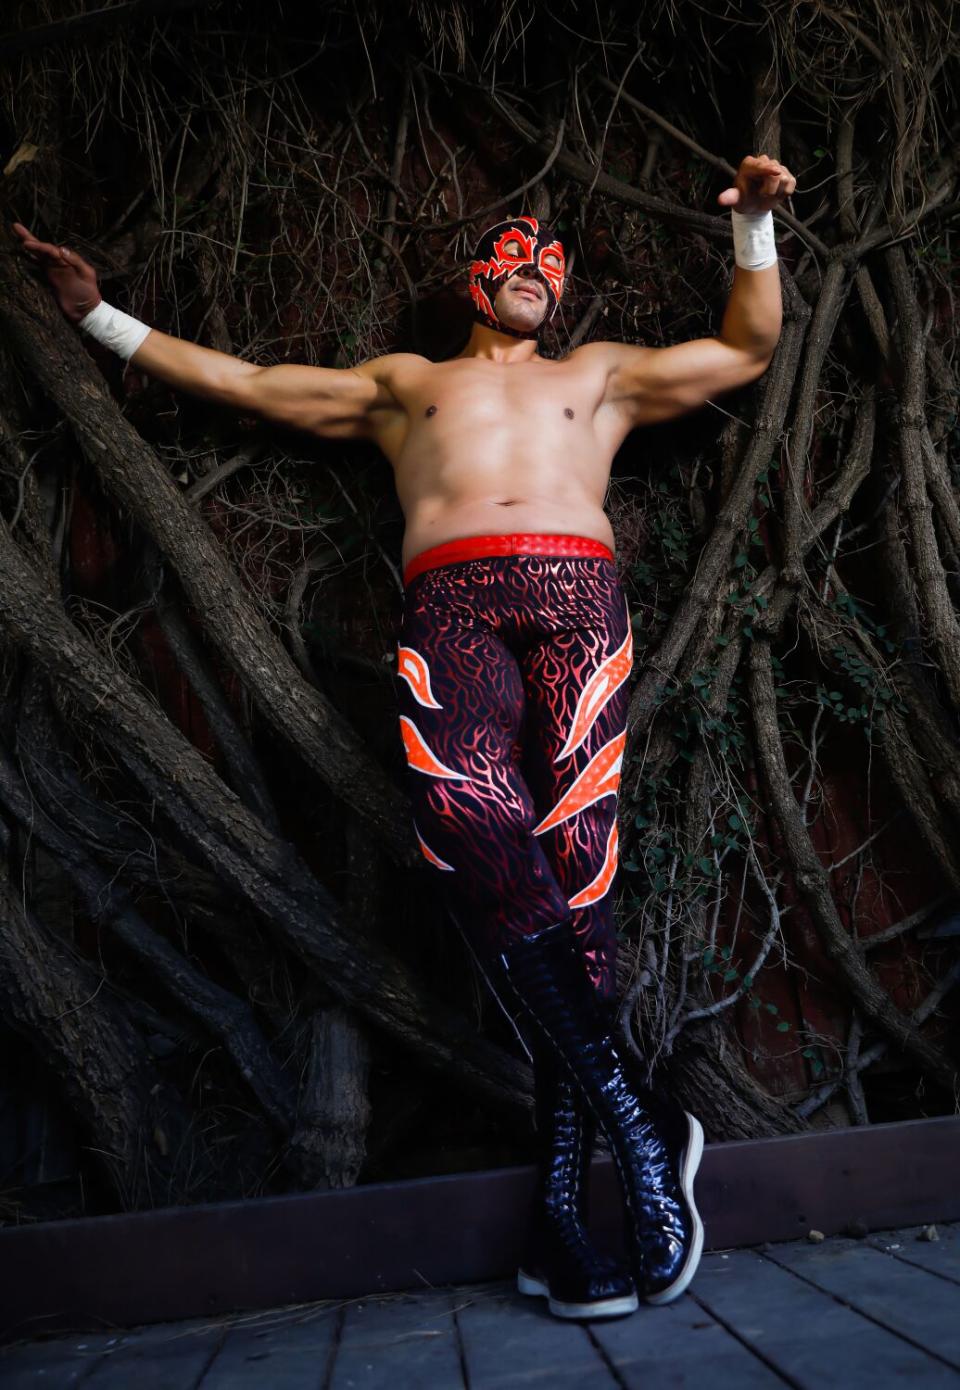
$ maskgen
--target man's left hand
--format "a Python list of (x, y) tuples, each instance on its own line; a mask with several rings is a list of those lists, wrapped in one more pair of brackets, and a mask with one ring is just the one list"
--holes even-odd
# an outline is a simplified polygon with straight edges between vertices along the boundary
[(783, 204), (796, 188), (796, 179), (781, 162), (763, 155), (744, 157), (737, 174), (735, 184), (718, 194), (718, 202), (725, 207), (735, 208), (740, 213), (763, 213)]

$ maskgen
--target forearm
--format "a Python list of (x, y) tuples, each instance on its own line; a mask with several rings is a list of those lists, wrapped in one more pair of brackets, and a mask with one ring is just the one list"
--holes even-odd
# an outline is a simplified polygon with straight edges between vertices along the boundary
[(731, 294), (725, 311), (719, 336), (722, 341), (740, 350), (768, 360), (772, 355), (780, 335), (782, 323), (782, 301), (778, 266), (774, 265), (758, 270), (748, 270), (736, 265)]
[(733, 207), (731, 211), (735, 266), (733, 285), (719, 336), (722, 342), (764, 363), (770, 361), (780, 334), (782, 319), (781, 293), (772, 213), (768, 210), (742, 212)]
[(102, 301), (78, 322), (81, 330), (148, 374), (176, 388), (226, 404), (240, 404), (243, 386), (260, 370), (257, 366), (226, 354), (161, 332)]
[(225, 404), (240, 404), (243, 387), (260, 368), (256, 364), (243, 361), (228, 354), (152, 329), (128, 360), (139, 370), (180, 390)]

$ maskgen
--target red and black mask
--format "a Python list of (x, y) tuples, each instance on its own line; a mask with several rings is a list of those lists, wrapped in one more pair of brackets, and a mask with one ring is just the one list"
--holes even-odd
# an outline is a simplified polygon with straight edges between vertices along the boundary
[[(469, 289), (476, 321), (498, 331), (522, 338), (535, 338), (541, 326), (552, 317), (563, 291), (565, 271), (565, 256), (561, 241), (535, 218), (524, 215), (515, 219), (501, 222), (486, 230), (479, 239), (469, 269)], [(500, 322), (494, 309), (494, 301), (503, 283), (519, 272), (537, 280), (545, 287), (547, 299), (546, 315), (536, 329), (521, 332)]]

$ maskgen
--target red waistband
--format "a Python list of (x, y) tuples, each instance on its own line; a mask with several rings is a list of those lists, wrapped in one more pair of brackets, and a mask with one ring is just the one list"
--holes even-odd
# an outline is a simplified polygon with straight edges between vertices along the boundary
[(614, 559), (613, 553), (607, 545), (587, 537), (565, 534), (516, 533), (503, 535), (483, 535), (458, 538), (424, 550), (410, 560), (404, 570), (403, 581), (405, 587), (417, 576), (427, 570), (438, 566), (483, 557), (531, 554)]

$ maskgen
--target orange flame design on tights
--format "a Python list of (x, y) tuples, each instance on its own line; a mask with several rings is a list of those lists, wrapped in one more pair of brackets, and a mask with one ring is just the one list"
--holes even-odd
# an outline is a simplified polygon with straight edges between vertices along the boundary
[(429, 668), (424, 658), (413, 647), (398, 645), (397, 650), (398, 661), (397, 674), (406, 681), (419, 704), (428, 708), (441, 709), (440, 703), (436, 701), (431, 687)]
[(601, 711), (620, 687), (628, 678), (632, 669), (633, 657), (633, 642), (632, 629), (628, 624), (627, 635), (619, 648), (608, 656), (596, 669), (585, 684), (578, 700), (567, 740), (554, 761), (558, 762), (572, 754), (584, 741)]
[(409, 717), (401, 714), (399, 723), (408, 764), (416, 770), (435, 777), (470, 780), (466, 775), (448, 767), (430, 750), (423, 736)]
[(607, 841), (603, 865), (596, 876), (589, 885), (569, 899), (569, 906), (573, 909), (585, 907), (600, 900), (609, 890), (614, 878), (618, 862), (618, 826), (614, 819)]
[(607, 794), (617, 795), (626, 736), (625, 731), (609, 741), (597, 752), (556, 805), (531, 833), (539, 835), (568, 819)]

